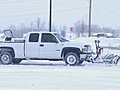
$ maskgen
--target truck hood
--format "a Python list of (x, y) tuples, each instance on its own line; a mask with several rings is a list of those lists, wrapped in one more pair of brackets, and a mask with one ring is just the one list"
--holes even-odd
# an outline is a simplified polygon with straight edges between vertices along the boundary
[(78, 43), (68, 42), (61, 42), (64, 47), (72, 47), (81, 48), (79, 49), (83, 48), (83, 45), (77, 44)]

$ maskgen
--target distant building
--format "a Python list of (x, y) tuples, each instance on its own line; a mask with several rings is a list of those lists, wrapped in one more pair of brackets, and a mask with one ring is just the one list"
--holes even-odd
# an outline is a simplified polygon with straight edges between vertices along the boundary
[(101, 37), (112, 38), (114, 38), (114, 35), (111, 33), (94, 33), (90, 36), (93, 37), (99, 37), (97, 38)]

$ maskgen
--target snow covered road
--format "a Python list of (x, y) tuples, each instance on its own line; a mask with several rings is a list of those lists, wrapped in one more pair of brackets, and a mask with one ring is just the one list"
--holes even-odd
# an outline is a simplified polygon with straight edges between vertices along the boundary
[(79, 66), (72, 67), (70, 66), (65, 66), (65, 64), (61, 62), (45, 62), (47, 63), (32, 61), (34, 62), (30, 62), (26, 61), (27, 62), (22, 62), (21, 65), (1, 65), (0, 68), (0, 90), (119, 90), (120, 88), (120, 65), (114, 65), (99, 63), (89, 63), (85, 62), (83, 65)]
[[(21, 65), (0, 65), (0, 90), (120, 90), (120, 63), (119, 61), (118, 65), (109, 64), (101, 63), (90, 63), (86, 62), (81, 65), (82, 66), (76, 66), (72, 67), (70, 66), (66, 66), (63, 62), (59, 62), (41, 61), (23, 61), (19, 64)], [(116, 40), (113, 40), (113, 39), (109, 42), (105, 39), (101, 39), (107, 41), (107, 42), (100, 43), (104, 46), (113, 46), (111, 45), (118, 47), (120, 46), (118, 42), (120, 41)], [(119, 55), (120, 57), (120, 50), (103, 49), (102, 56), (107, 54), (111, 54)], [(94, 39), (92, 38), (90, 39), (91, 45), (95, 46), (94, 45)], [(88, 42), (88, 40), (84, 39), (86, 40), (78, 40), (77, 42), (83, 41)], [(115, 42), (110, 42), (113, 41)]]

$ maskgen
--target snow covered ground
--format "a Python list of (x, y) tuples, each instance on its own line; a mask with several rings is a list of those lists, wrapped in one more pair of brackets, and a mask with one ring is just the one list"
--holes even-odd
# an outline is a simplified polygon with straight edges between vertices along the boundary
[(90, 37), (91, 38), (87, 37), (80, 37), (80, 38), (73, 40), (70, 41), (77, 43), (81, 45), (86, 45), (84, 44), (88, 45), (87, 44), (91, 45), (93, 50), (95, 51), (95, 40), (99, 40), (101, 42), (99, 43), (101, 47), (115, 47), (119, 49), (120, 51), (120, 38), (110, 38), (100, 37), (102, 38)]
[(24, 61), (19, 65), (1, 65), (0, 68), (0, 90), (119, 90), (120, 88), (120, 84), (119, 86), (120, 80), (120, 65), (115, 65), (99, 63), (90, 63), (86, 62), (84, 63), (80, 66), (70, 67), (72, 66), (67, 66), (62, 62), (51, 62), (47, 61), (43, 62), (33, 61)]
[[(120, 90), (120, 61), (117, 65), (104, 63), (98, 63), (84, 62), (82, 65), (78, 66), (70, 67), (72, 66), (66, 66), (64, 62), (58, 61), (59, 62), (45, 61), (23, 61), (19, 64), (21, 65), (0, 65), (0, 90)], [(120, 54), (120, 50), (106, 49), (105, 49), (103, 53), (103, 55), (107, 54), (108, 53), (113, 53), (118, 55)], [(111, 45), (119, 47), (119, 41), (117, 41), (113, 40), (113, 44), (110, 44)], [(80, 40), (76, 40), (77, 43), (81, 42)], [(83, 44), (83, 41), (87, 41), (88, 43), (87, 38), (86, 40), (82, 40), (82, 42)], [(109, 43), (107, 40), (108, 43), (107, 44), (103, 43), (105, 45), (109, 45)], [(93, 39), (89, 39), (92, 40), (94, 43), (94, 40)], [(112, 43), (112, 39), (110, 42)], [(92, 45), (94, 44), (92, 43), (91, 43)]]

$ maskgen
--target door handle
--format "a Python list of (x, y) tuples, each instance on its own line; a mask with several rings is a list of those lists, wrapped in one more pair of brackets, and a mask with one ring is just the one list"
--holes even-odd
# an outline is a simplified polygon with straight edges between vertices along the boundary
[(44, 45), (42, 44), (40, 44), (40, 47), (44, 47)]

